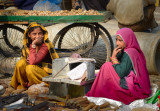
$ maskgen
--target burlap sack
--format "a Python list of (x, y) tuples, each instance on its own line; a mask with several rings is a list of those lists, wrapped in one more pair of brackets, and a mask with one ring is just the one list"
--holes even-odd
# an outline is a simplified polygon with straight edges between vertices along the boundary
[(150, 5), (144, 8), (144, 19), (139, 22), (136, 23), (132, 25), (126, 25), (119, 23), (118, 22), (118, 27), (121, 28), (126, 27), (130, 28), (134, 31), (136, 32), (141, 31), (145, 31), (149, 29), (152, 29), (158, 26), (158, 25), (155, 20), (154, 15), (155, 5)]
[(115, 17), (120, 24), (127, 25), (132, 25), (143, 20), (144, 18), (144, 6), (149, 6), (147, 5), (155, 4), (156, 0), (110, 0), (109, 4), (107, 6), (107, 10), (113, 12)]
[(154, 4), (155, 6), (156, 0), (143, 0), (144, 2), (144, 7), (148, 6), (149, 5), (153, 5)]

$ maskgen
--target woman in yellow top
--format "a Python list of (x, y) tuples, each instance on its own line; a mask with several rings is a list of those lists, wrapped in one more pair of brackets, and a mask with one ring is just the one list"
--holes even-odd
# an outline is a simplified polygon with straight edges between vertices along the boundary
[[(24, 34), (23, 42), (23, 46), (21, 59), (17, 62), (12, 79), (10, 85), (11, 87), (7, 89), (5, 94), (3, 95), (7, 95), (10, 93), (18, 93), (23, 91), (26, 90), (28, 85), (30, 86), (34, 84), (38, 84), (42, 82), (42, 77), (49, 76), (47, 75), (52, 74), (52, 60), (59, 57), (54, 48), (53, 44), (48, 39), (48, 33), (46, 29), (42, 26), (34, 22), (32, 23), (30, 23)], [(47, 82), (46, 84), (45, 82), (46, 86), (48, 86)]]

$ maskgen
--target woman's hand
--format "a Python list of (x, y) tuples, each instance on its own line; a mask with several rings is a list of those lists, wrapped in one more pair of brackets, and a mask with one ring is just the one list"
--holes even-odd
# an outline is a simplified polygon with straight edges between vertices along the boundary
[(26, 59), (26, 60), (29, 65), (30, 63), (29, 62), (29, 58)]
[(32, 43), (33, 44), (37, 45), (41, 45), (43, 43), (44, 37), (42, 36), (43, 37), (39, 37), (35, 39)]
[(112, 57), (116, 57), (119, 52), (121, 52), (122, 49), (117, 47), (113, 50)]

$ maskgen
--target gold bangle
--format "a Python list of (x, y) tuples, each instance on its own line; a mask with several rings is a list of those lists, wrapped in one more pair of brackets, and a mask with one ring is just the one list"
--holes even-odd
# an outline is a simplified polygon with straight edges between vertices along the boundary
[(117, 59), (117, 57), (110, 57), (110, 60)]
[(114, 61), (111, 63), (116, 64), (121, 64), (117, 61)]
[(113, 59), (110, 61), (114, 64), (119, 64), (119, 61), (117, 59)]

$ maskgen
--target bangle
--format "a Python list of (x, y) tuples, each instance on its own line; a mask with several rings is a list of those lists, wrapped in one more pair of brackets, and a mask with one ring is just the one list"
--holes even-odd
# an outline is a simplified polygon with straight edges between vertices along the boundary
[(117, 61), (112, 61), (113, 64), (121, 64)]
[(110, 57), (110, 59), (111, 61), (116, 59), (117, 61), (117, 57)]
[(32, 48), (36, 48), (36, 45), (34, 44), (32, 44)]
[(114, 64), (120, 64), (117, 58), (118, 57), (110, 57), (111, 62)]

